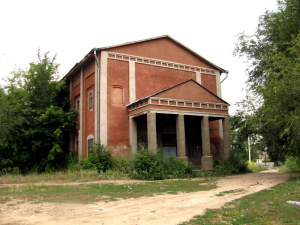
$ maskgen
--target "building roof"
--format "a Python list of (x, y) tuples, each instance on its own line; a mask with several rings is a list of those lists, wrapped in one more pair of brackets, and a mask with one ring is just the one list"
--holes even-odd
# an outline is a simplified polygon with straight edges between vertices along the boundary
[(221, 71), (221, 73), (227, 72), (226, 70), (214, 64), (208, 60), (198, 54), (189, 48), (179, 42), (168, 35), (163, 35), (161, 36), (155, 37), (141, 40), (132, 42), (127, 42), (122, 44), (110, 46), (103, 47), (91, 49), (89, 53), (79, 62), (74, 65), (74, 67), (63, 77), (65, 78), (69, 77), (72, 73), (91, 61), (92, 60), (94, 56), (93, 56), (95, 49), (98, 53), (98, 51), (102, 51), (108, 49), (118, 47), (135, 44), (149, 41), (154, 40), (161, 39), (165, 38), (175, 43), (185, 49), (193, 55), (200, 59), (201, 60), (207, 63), (213, 67)]

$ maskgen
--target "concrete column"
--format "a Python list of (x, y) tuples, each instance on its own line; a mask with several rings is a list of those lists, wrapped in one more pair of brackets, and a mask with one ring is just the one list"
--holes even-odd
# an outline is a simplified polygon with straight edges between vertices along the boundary
[(129, 99), (130, 103), (135, 101), (136, 99), (136, 84), (135, 80), (136, 82), (135, 71), (135, 62), (133, 61), (129, 61)]
[(203, 171), (213, 170), (213, 159), (211, 155), (210, 154), (210, 141), (209, 124), (209, 120), (208, 116), (203, 116), (201, 119), (201, 126), (202, 144), (202, 149), (203, 155), (201, 158), (201, 166)]
[(100, 75), (100, 140), (102, 145), (107, 146), (108, 143), (107, 142), (108, 137), (107, 136), (107, 75), (108, 57), (108, 53), (104, 51), (101, 52)]
[(133, 154), (137, 153), (137, 123), (135, 119), (134, 118), (130, 118), (129, 120), (130, 132), (130, 137), (131, 153)]
[(196, 82), (200, 84), (201, 84), (201, 73), (202, 72), (198, 71), (196, 73)]
[(185, 128), (184, 119), (184, 115), (180, 114), (179, 114), (176, 119), (176, 127), (177, 145), (177, 156), (185, 159), (186, 160), (187, 160), (186, 153), (185, 136)]
[(209, 125), (209, 121), (208, 116), (203, 116), (201, 119), (201, 126), (202, 144), (202, 148), (203, 156), (210, 156), (210, 142)]
[(224, 151), (223, 153), (225, 158), (227, 158), (229, 155), (229, 153), (231, 149), (231, 143), (230, 130), (230, 126), (229, 117), (224, 117), (226, 118), (222, 119), (223, 131), (223, 151)]
[(148, 149), (153, 150), (151, 151), (156, 152), (157, 148), (157, 141), (156, 124), (156, 113), (155, 113), (148, 111), (147, 114), (147, 125), (148, 143)]

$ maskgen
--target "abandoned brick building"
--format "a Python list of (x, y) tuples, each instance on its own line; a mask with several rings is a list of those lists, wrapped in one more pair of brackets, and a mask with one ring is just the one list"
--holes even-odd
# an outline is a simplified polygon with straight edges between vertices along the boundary
[(155, 152), (158, 146), (161, 146), (164, 154), (174, 154), (178, 157), (182, 157), (204, 170), (212, 170), (213, 158), (219, 156), (222, 152), (226, 157), (230, 150), (230, 132), (228, 112), (229, 104), (221, 98), (221, 87), (220, 76), (226, 71), (191, 50), (169, 36), (166, 35), (149, 39), (127, 43), (119, 45), (93, 49), (65, 75), (68, 84), (72, 107), (78, 110), (78, 127), (71, 132), (70, 151), (78, 151), (79, 157), (86, 157), (90, 148), (95, 141), (99, 141), (113, 151), (113, 155), (127, 155), (134, 154), (137, 150), (138, 143), (142, 143)]

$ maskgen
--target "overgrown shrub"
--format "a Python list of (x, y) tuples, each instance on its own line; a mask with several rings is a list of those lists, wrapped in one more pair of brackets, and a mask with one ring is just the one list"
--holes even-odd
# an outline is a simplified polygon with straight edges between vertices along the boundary
[(177, 157), (173, 155), (170, 155), (168, 156), (163, 157), (164, 179), (165, 178), (170, 178), (168, 179), (177, 178), (194, 177), (196, 176), (195, 171), (195, 167), (192, 163), (186, 162), (181, 158), (177, 158)]
[(228, 158), (221, 157), (221, 158), (215, 161), (214, 172), (216, 174), (220, 175), (231, 174), (235, 174), (248, 172), (247, 163), (247, 161), (240, 152), (232, 150), (230, 153)]
[(121, 172), (125, 174), (128, 174), (130, 171), (131, 166), (132, 168), (132, 160), (129, 158), (113, 158), (113, 166), (112, 170)]
[(289, 158), (288, 156), (284, 163), (281, 167), (280, 170), (286, 172), (295, 172), (300, 171), (300, 158), (295, 156), (290, 156)]
[(113, 168), (113, 158), (110, 150), (109, 150), (99, 142), (96, 142), (92, 148), (90, 150), (89, 148), (89, 153), (87, 158), (82, 160), (82, 169), (89, 170), (96, 170), (100, 173), (101, 172), (105, 172)]
[(76, 156), (70, 157), (68, 167), (68, 171), (72, 172), (75, 171), (90, 170), (100, 173), (102, 172), (105, 177), (107, 172), (109, 178), (112, 174), (115, 177), (119, 177), (128, 174), (130, 177), (147, 180), (156, 180), (177, 178), (194, 177), (196, 176), (195, 168), (193, 164), (185, 162), (182, 158), (177, 158), (175, 155), (163, 156), (162, 149), (157, 149), (157, 154), (139, 145), (138, 152), (131, 158), (113, 158), (111, 152), (105, 147), (99, 143), (95, 143), (93, 147), (89, 150), (89, 154), (87, 158), (83, 159), (78, 163)]
[(67, 168), (67, 171), (72, 172), (79, 171), (83, 168), (82, 167), (81, 163), (78, 162), (78, 154), (77, 152), (75, 153), (70, 156), (69, 156)]
[(160, 180), (164, 178), (163, 173), (163, 164), (162, 157), (160, 156), (147, 149), (147, 150), (138, 151), (134, 156), (133, 159), (133, 171), (130, 175), (140, 179), (153, 180)]
[(193, 177), (195, 176), (194, 166), (190, 163), (186, 163), (184, 160), (173, 155), (167, 156), (163, 156), (161, 149), (157, 149), (157, 153), (153, 153), (153, 152), (147, 149), (142, 148), (134, 155), (133, 160), (132, 167), (131, 176), (141, 179), (150, 180), (157, 180), (174, 178)]

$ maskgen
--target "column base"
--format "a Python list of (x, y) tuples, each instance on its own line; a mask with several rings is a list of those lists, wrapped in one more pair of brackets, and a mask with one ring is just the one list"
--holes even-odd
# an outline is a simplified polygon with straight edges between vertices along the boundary
[(176, 158), (181, 158), (182, 159), (186, 162), (188, 162), (188, 157), (183, 156), (179, 156)]
[(208, 171), (213, 170), (213, 157), (211, 156), (205, 156), (201, 157), (201, 170), (204, 171)]

